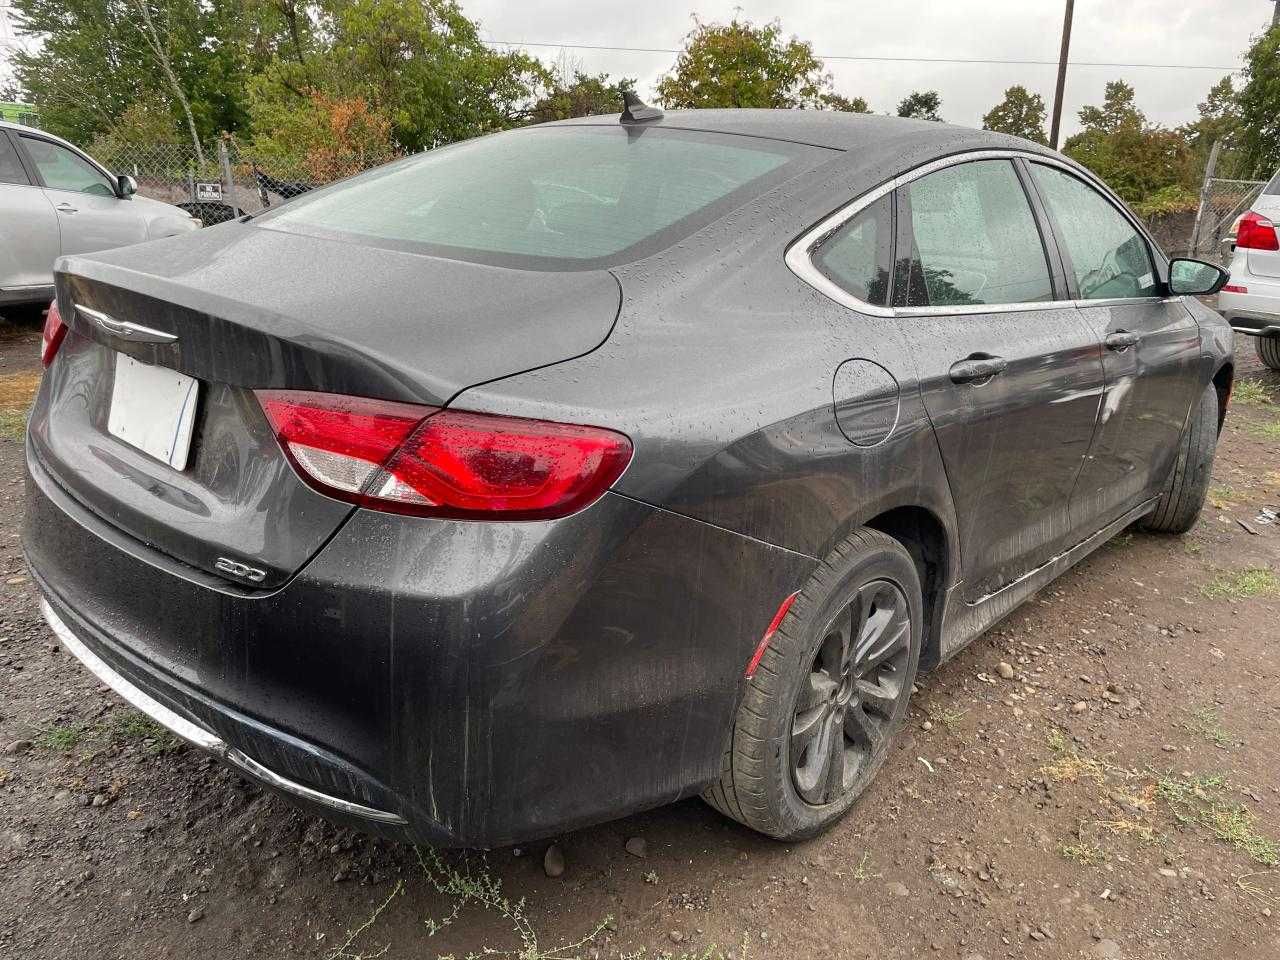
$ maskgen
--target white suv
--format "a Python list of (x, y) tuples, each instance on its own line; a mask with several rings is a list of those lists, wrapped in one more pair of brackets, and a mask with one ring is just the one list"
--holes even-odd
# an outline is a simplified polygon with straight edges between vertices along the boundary
[(178, 207), (135, 195), (136, 185), (131, 177), (114, 175), (69, 142), (32, 128), (0, 122), (0, 304), (48, 302), (53, 294), (53, 263), (60, 255), (85, 253), (184, 233), (199, 228), (200, 222)]
[(1230, 279), (1219, 295), (1218, 310), (1236, 330), (1256, 337), (1255, 345), (1259, 358), (1271, 369), (1280, 369), (1280, 236), (1275, 223), (1280, 220), (1280, 171), (1263, 189), (1253, 208), (1238, 221), (1233, 259), (1230, 266)]

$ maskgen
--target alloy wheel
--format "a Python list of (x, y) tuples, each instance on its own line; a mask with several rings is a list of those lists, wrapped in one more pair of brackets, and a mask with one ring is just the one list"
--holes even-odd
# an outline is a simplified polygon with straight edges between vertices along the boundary
[(800, 797), (813, 806), (829, 804), (845, 793), (882, 747), (900, 701), (910, 693), (904, 681), (912, 644), (910, 612), (903, 590), (889, 580), (877, 579), (860, 586), (850, 603), (841, 609), (825, 628), (811, 667), (797, 698), (790, 734), (790, 759), (793, 784)]

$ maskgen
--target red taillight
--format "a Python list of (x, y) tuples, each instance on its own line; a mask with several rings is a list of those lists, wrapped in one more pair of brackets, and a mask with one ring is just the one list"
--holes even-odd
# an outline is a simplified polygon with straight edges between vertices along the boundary
[(1267, 251), (1280, 251), (1280, 242), (1273, 222), (1259, 214), (1251, 211), (1243, 216), (1239, 222), (1236, 243), (1237, 247)]
[(471, 519), (534, 520), (564, 516), (590, 504), (618, 479), (630, 460), (632, 447), (628, 437), (607, 429), (308, 392), (259, 390), (258, 398), (281, 443), (303, 478), (327, 495), (372, 508), (420, 515)]
[(770, 643), (799, 594), (798, 590), (783, 600), (753, 654), (747, 666), (745, 673), (745, 679), (752, 679)]
[(1240, 294), (1248, 294), (1248, 288), (1244, 286), (1232, 284), (1223, 285), (1222, 291), (1225, 292)]
[(48, 309), (43, 329), (41, 351), (41, 362), (43, 367), (47, 368), (52, 362), (67, 332), (67, 328), (62, 319), (55, 299), (51, 303)]

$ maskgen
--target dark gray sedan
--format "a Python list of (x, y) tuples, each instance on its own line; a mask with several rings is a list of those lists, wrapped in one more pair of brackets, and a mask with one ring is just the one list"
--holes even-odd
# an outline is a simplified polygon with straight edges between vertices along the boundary
[(51, 628), (80, 660), (134, 705), (241, 771), (334, 818), (425, 843), (487, 846), (544, 836), (696, 794), (753, 829), (785, 840), (814, 834), (846, 812), (882, 764), (916, 680), (1127, 525), (1185, 532), (1199, 513), (1233, 377), (1230, 328), (1190, 295), (1214, 292), (1225, 280), (1218, 267), (1166, 258), (1139, 222), (1097, 179), (1052, 151), (1014, 138), (926, 122), (804, 111), (709, 111), (666, 114), (634, 106), (627, 113), (522, 129), (428, 152), (306, 196), (268, 214), (125, 250), (61, 260), (45, 344), (46, 372), (29, 426), (26, 549)]

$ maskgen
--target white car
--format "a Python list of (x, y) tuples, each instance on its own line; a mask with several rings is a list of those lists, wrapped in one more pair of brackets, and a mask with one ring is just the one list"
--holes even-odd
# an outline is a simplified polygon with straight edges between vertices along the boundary
[(1280, 220), (1280, 171), (1264, 188), (1251, 210), (1237, 221), (1233, 259), (1230, 265), (1230, 280), (1219, 294), (1218, 309), (1236, 331), (1255, 336), (1256, 352), (1265, 365), (1273, 369), (1280, 369), (1280, 237), (1275, 223)]
[(199, 228), (202, 223), (174, 205), (136, 196), (136, 183), (129, 176), (116, 176), (67, 141), (35, 129), (0, 121), (0, 304), (48, 302), (53, 296), (53, 263), (61, 255), (91, 252), (188, 232)]

